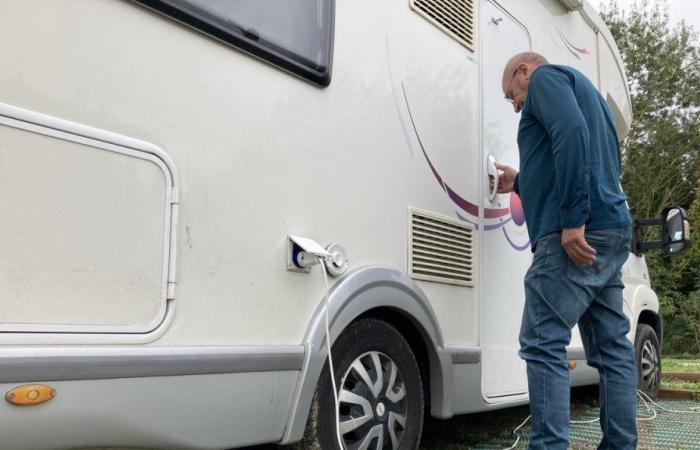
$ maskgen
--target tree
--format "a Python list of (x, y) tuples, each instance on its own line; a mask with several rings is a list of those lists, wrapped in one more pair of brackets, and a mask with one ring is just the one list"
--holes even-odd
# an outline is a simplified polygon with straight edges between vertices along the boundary
[[(614, 0), (609, 0), (608, 6), (601, 6), (601, 15), (608, 25), (619, 47), (626, 69), (631, 95), (634, 120), (629, 134), (622, 143), (623, 163), (623, 186), (628, 195), (630, 206), (634, 217), (658, 217), (667, 206), (678, 205), (690, 209), (691, 225), (696, 230), (700, 224), (700, 80), (700, 48), (697, 35), (691, 26), (683, 23), (671, 28), (666, 1), (637, 0), (629, 13), (622, 10)], [(647, 259), (655, 290), (660, 298), (666, 327), (663, 351), (669, 353), (700, 353), (700, 250), (697, 245), (690, 252), (672, 259), (665, 258), (657, 253), (648, 254)]]

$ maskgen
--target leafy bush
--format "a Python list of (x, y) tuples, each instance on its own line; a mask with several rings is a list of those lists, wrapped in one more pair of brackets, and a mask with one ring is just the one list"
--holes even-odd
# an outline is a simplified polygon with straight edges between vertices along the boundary
[[(697, 34), (690, 25), (682, 23), (674, 27), (670, 25), (666, 2), (642, 0), (635, 3), (629, 12), (622, 10), (614, 0), (610, 0), (608, 4), (601, 7), (601, 15), (608, 25), (616, 41), (625, 64), (631, 96), (634, 120), (629, 134), (622, 143), (623, 167), (623, 186), (628, 195), (630, 207), (636, 218), (658, 217), (664, 208), (677, 205), (688, 209), (691, 223), (691, 236), (700, 237), (700, 48)], [(700, 245), (696, 244), (687, 253), (671, 258), (664, 258), (658, 253), (647, 253), (647, 259), (653, 286), (660, 299), (664, 321), (663, 351), (668, 354), (700, 355)]]

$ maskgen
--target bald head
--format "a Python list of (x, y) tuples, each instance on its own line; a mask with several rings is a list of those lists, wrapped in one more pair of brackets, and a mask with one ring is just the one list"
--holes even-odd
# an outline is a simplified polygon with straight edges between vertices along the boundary
[(510, 58), (504, 69), (502, 79), (502, 88), (507, 100), (511, 102), (516, 113), (520, 112), (524, 105), (529, 83), (530, 76), (537, 67), (549, 63), (542, 55), (532, 52), (525, 52), (517, 54)]
[(548, 64), (548, 62), (546, 58), (539, 54), (534, 52), (524, 52), (515, 55), (510, 58), (504, 69), (504, 78), (507, 74), (511, 74), (517, 69), (518, 65), (524, 63), (531, 66), (535, 68), (541, 65)]

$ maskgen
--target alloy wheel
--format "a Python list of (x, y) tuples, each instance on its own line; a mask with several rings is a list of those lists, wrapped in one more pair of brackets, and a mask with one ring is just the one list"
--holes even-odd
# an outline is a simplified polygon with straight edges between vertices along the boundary
[(641, 364), (640, 364), (642, 379), (645, 387), (651, 392), (657, 384), (660, 376), (659, 369), (659, 360), (657, 352), (654, 345), (650, 340), (646, 340), (642, 346), (641, 359)]
[(407, 398), (405, 384), (401, 373), (395, 362), (382, 352), (370, 351), (361, 355), (353, 361), (341, 379), (339, 397), (340, 432), (346, 449), (350, 450), (389, 449), (398, 449), (405, 431), (407, 416)]

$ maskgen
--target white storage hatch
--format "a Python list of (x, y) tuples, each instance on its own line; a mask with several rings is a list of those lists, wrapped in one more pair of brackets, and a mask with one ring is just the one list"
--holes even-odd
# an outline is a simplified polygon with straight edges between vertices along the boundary
[(86, 135), (66, 121), (63, 130), (1, 116), (0, 121), (0, 332), (146, 333), (156, 328), (166, 315), (169, 288), (174, 286), (171, 272), (173, 261), (174, 186), (172, 174), (165, 162), (157, 155)]

